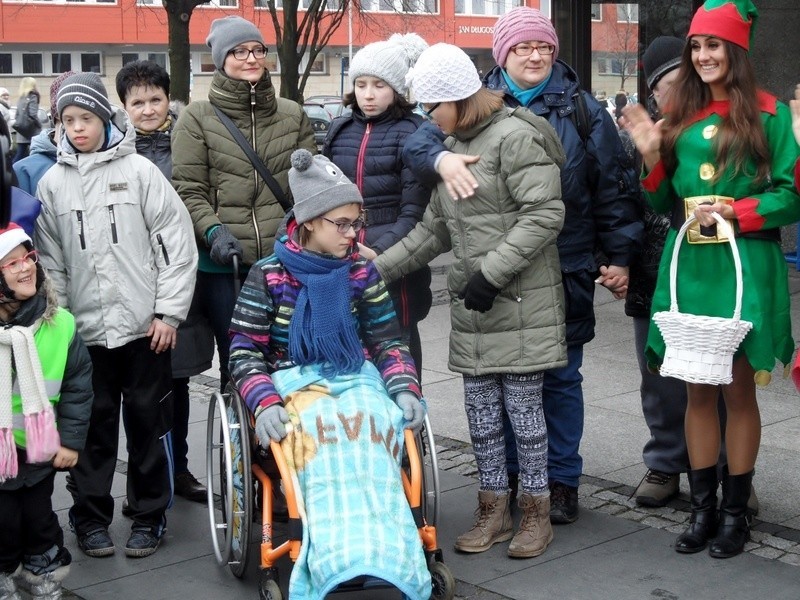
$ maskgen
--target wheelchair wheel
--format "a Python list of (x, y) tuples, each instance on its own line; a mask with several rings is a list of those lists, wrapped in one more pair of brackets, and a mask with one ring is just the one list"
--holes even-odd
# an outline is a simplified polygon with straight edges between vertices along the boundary
[[(241, 578), (246, 570), (252, 520), (253, 500), (253, 487), (251, 465), (249, 428), (248, 423), (249, 416), (240, 395), (230, 386), (224, 394), (217, 392), (211, 397), (207, 425), (207, 450), (208, 508), (213, 550), (219, 566), (227, 564), (234, 575)], [(219, 505), (215, 505), (213, 493), (216, 488), (220, 498)]]
[(259, 583), (259, 600), (283, 600), (283, 596), (279, 586), (278, 582), (272, 579), (267, 579), (263, 578)]
[(456, 583), (451, 571), (444, 563), (433, 561), (429, 566), (429, 570), (432, 582), (432, 589), (431, 600), (453, 600), (455, 593), (455, 589)]
[(439, 520), (440, 505), (439, 507), (440, 487), (438, 464), (434, 436), (428, 415), (426, 413), (423, 428), (417, 436), (417, 445), (423, 467), (422, 488), (423, 499), (421, 505), (423, 516), (428, 525), (435, 527)]

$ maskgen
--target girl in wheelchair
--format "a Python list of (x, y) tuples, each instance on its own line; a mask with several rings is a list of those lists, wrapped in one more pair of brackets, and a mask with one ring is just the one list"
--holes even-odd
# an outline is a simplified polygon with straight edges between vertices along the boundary
[(299, 493), (303, 532), (302, 548), (290, 579), (290, 597), (322, 598), (339, 584), (361, 576), (370, 576), (399, 588), (410, 599), (425, 599), (431, 594), (431, 582), (417, 530), (402, 488), (400, 468), (404, 428), (420, 429), (425, 413), (415, 366), (401, 335), (391, 299), (373, 264), (359, 255), (354, 239), (364, 224), (360, 191), (326, 158), (299, 149), (293, 153), (289, 184), (296, 203), (277, 233), (273, 255), (254, 263), (239, 296), (231, 325), (230, 375), (239, 393), (255, 418), (255, 432), (261, 446), (280, 441)]

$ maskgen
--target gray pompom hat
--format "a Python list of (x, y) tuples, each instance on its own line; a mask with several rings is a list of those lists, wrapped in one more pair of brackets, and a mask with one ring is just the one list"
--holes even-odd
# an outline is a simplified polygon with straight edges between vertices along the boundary
[(266, 46), (261, 32), (253, 23), (241, 17), (235, 15), (217, 19), (212, 22), (209, 34), (206, 40), (207, 45), (211, 48), (212, 59), (217, 69), (223, 71), (224, 64), (226, 57), (231, 50), (240, 44), (251, 41), (256, 41)]
[(407, 34), (394, 34), (388, 40), (371, 43), (360, 50), (355, 54), (349, 69), (349, 73), (352, 83), (360, 76), (370, 76), (380, 78), (401, 95), (406, 95), (408, 88), (405, 79), (409, 68), (413, 66), (420, 55), (429, 45), (419, 35), (412, 33)]
[(293, 210), (294, 216), (298, 224), (307, 222), (341, 206), (354, 203), (363, 204), (363, 199), (356, 185), (352, 183), (336, 165), (323, 155), (312, 155), (308, 150), (298, 149), (291, 154), (292, 168), (288, 172), (289, 185), (295, 202)]

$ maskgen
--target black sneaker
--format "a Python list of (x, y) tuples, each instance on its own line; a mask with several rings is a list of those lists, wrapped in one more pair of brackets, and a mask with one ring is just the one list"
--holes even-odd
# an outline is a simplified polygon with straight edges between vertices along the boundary
[(549, 483), (550, 491), (550, 520), (552, 524), (569, 524), (575, 522), (578, 518), (578, 488), (570, 486), (558, 481), (554, 481)]
[(113, 542), (107, 529), (103, 528), (99, 528), (84, 534), (77, 534), (77, 540), (78, 546), (83, 553), (91, 557), (104, 557), (113, 555), (115, 550)]
[(156, 535), (150, 527), (139, 525), (134, 525), (131, 530), (131, 534), (126, 544), (125, 551), (126, 556), (134, 558), (140, 558), (149, 556), (155, 553), (160, 543), (160, 537)]

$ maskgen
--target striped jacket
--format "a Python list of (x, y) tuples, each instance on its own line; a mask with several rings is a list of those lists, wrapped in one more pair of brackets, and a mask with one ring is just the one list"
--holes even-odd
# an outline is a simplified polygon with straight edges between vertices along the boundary
[[(271, 374), (278, 370), (295, 366), (288, 352), (289, 326), (301, 286), (274, 254), (255, 263), (251, 268), (236, 304), (230, 330), (231, 342), (229, 367), (232, 379), (248, 407), (255, 414), (261, 409), (282, 401), (273, 384)], [(365, 359), (372, 361), (380, 372), (389, 394), (394, 397), (399, 391), (409, 391), (421, 398), (421, 391), (415, 367), (407, 347), (401, 340), (401, 334), (392, 301), (380, 276), (371, 262), (353, 252), (350, 279), (352, 286), (351, 314), (364, 348)], [(284, 230), (278, 239), (287, 243), (289, 248), (299, 251), (299, 247), (290, 241)]]

